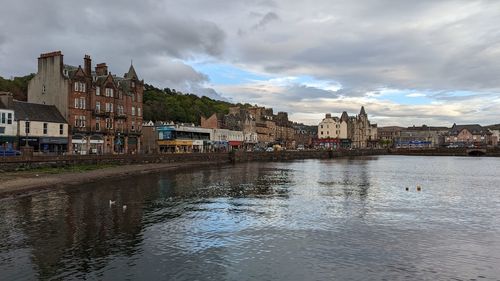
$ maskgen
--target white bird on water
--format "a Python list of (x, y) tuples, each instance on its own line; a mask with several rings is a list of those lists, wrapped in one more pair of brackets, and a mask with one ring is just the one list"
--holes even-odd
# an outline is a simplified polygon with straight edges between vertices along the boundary
[(123, 205), (122, 208), (123, 212), (125, 212), (127, 208), (127, 205)]
[(109, 205), (110, 207), (116, 203), (116, 201), (109, 200)]

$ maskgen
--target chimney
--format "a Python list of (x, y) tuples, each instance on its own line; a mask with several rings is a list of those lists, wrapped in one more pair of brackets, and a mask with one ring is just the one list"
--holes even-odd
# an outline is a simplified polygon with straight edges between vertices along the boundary
[(62, 74), (63, 68), (63, 55), (61, 51), (53, 51), (55, 52), (44, 53), (40, 54), (40, 57), (38, 59), (38, 72), (42, 71), (48, 67), (55, 70), (54, 71), (58, 72)]
[(84, 58), (84, 71), (86, 75), (91, 76), (91, 59), (89, 55), (85, 55)]
[(12, 93), (8, 92), (0, 92), (0, 103), (4, 105), (3, 106), (7, 108), (12, 109), (13, 105), (13, 97)]
[(95, 66), (96, 75), (99, 76), (104, 76), (108, 75), (108, 71), (106, 63), (100, 63)]
[(327, 113), (326, 116), (326, 118), (331, 118), (331, 114), (329, 113)]

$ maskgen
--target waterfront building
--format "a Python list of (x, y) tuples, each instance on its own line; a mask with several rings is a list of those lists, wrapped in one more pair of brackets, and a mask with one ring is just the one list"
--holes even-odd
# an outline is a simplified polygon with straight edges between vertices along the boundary
[(496, 146), (497, 142), (493, 136), (493, 135), (488, 129), (477, 124), (461, 125), (454, 124), (451, 128), (446, 134), (444, 138), (445, 139), (444, 144), (445, 146), (454, 147), (479, 147)]
[(213, 129), (202, 128), (191, 125), (177, 124), (169, 123), (171, 124), (163, 123), (164, 124), (159, 124), (155, 127), (157, 144), (159, 152), (164, 153), (181, 153), (202, 152), (206, 152), (210, 151), (212, 145), (211, 140), (213, 132)]
[(437, 127), (431, 126), (424, 125), (420, 126), (414, 126), (403, 129), (399, 131), (399, 135), (394, 138), (394, 148), (437, 148), (442, 146), (444, 142), (444, 135), (449, 132), (449, 128), (445, 127)]
[(144, 81), (139, 79), (134, 67), (130, 65), (128, 72), (121, 77), (112, 74), (105, 63), (98, 63), (93, 71), (90, 56), (84, 55), (84, 67), (64, 64), (62, 52), (58, 51), (39, 55), (38, 61), (38, 71), (28, 86), (28, 101), (33, 103), (55, 105), (69, 124), (70, 128), (69, 142), (71, 147), (70, 151), (75, 154), (133, 153), (137, 153), (141, 151), (142, 106), (144, 86)]
[(6, 132), (6, 141), (1, 144), (8, 148), (32, 148), (34, 152), (45, 153), (54, 153), (59, 154), (66, 153), (68, 149), (68, 124), (62, 115), (55, 106), (51, 105), (37, 104), (14, 100), (12, 94), (3, 92), (0, 96), (0, 128), (5, 128), (0, 130)]
[(346, 148), (350, 147), (355, 148), (359, 148), (378, 147), (377, 124), (371, 124), (363, 106), (362, 106), (359, 115), (349, 117), (346, 111), (342, 113), (340, 118), (332, 117), (331, 114), (326, 114), (325, 118), (318, 124), (318, 139), (314, 142), (317, 145), (334, 148), (341, 147)]
[(400, 137), (401, 133), (402, 130), (406, 128), (402, 127), (394, 126), (387, 126), (385, 127), (379, 127), (377, 128), (377, 132), (379, 140), (379, 145), (384, 148), (388, 148), (396, 146), (395, 145), (396, 139)]
[(154, 153), (158, 153), (157, 137), (156, 128), (154, 122), (150, 121), (148, 122), (143, 122), (142, 127), (142, 152), (148, 154)]
[(18, 143), (18, 133), (17, 123), (15, 120), (15, 114), (12, 103), (13, 97), (11, 93), (5, 92), (0, 92), (0, 149), (4, 150), (10, 150), (17, 149)]
[(340, 119), (336, 117), (332, 117), (330, 113), (326, 114), (324, 119), (319, 123), (318, 128), (318, 139), (335, 139), (340, 137)]
[(500, 135), (500, 124), (498, 124), (494, 125), (486, 126), (486, 127), (492, 134), (492, 144), (493, 146), (497, 146), (499, 145)]

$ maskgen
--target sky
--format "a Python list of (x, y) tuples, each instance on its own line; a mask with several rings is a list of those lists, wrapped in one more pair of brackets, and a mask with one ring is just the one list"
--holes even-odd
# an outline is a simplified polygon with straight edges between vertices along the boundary
[(21, 0), (3, 2), (0, 14), (0, 77), (20, 76), (36, 72), (36, 60), (41, 53), (62, 50), (66, 64), (83, 65), (84, 54), (90, 54), (93, 64), (106, 62), (111, 72), (121, 75), (126, 72), (132, 60), (139, 77), (147, 83), (162, 88), (166, 87), (233, 102), (245, 102), (274, 108), (275, 112), (287, 111), (291, 120), (317, 125), (327, 112), (339, 116), (343, 110), (356, 115), (363, 104), (371, 122), (381, 126), (444, 125), (477, 123), (487, 125), (500, 123), (500, 1), (437, 1), (429, 0), (413, 1), (391, 0), (338, 1), (332, 0), (300, 1), (286, 0), (188, 0), (178, 1), (124, 0), (116, 1)]

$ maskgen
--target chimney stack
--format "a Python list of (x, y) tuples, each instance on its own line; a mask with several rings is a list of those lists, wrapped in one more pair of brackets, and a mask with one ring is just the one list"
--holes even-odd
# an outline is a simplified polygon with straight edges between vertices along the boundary
[(99, 76), (104, 76), (108, 75), (108, 71), (106, 63), (100, 63), (95, 66), (96, 75)]
[(84, 71), (87, 76), (91, 76), (91, 59), (89, 55), (85, 55), (84, 58)]

